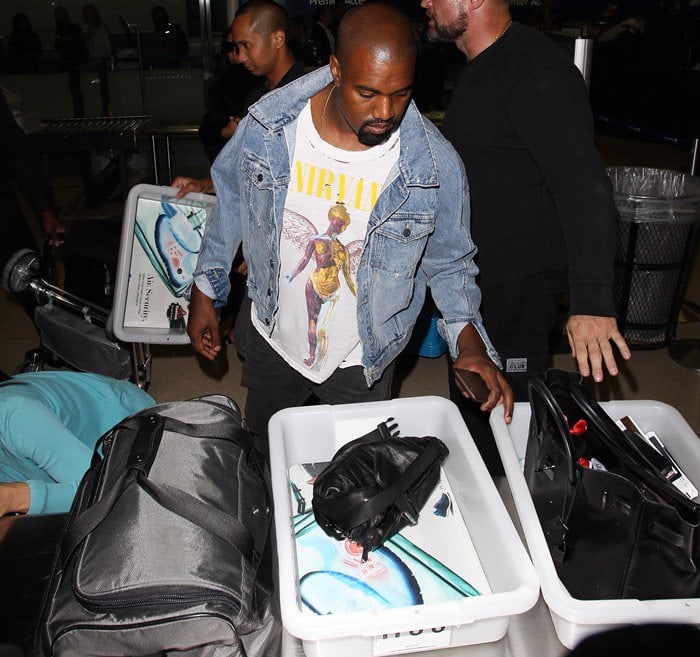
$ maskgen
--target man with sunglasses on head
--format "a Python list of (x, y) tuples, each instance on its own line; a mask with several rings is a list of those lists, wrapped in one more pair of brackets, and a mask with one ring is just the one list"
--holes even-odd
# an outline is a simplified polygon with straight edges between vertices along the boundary
[[(586, 85), (575, 65), (551, 40), (534, 29), (512, 22), (508, 0), (421, 0), (429, 19), (429, 35), (436, 40), (453, 41), (468, 61), (458, 75), (442, 129), (464, 161), (470, 187), (473, 238), (478, 248), (479, 283), (483, 296), (481, 311), (486, 329), (503, 361), (506, 375), (518, 401), (527, 401), (527, 378), (543, 373), (548, 363), (548, 335), (555, 322), (558, 303), (568, 287), (570, 300), (567, 334), (572, 353), (582, 374), (601, 382), (604, 366), (612, 377), (619, 373), (611, 341), (626, 360), (631, 353), (617, 327), (612, 292), (615, 231), (612, 187), (594, 142), (592, 116)], [(453, 389), (450, 397), (457, 402), (492, 474), (503, 474), (489, 423)]]

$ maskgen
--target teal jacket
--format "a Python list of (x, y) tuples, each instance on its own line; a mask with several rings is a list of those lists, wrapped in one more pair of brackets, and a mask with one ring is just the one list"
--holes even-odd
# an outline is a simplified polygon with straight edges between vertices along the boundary
[(0, 482), (27, 481), (32, 495), (29, 514), (65, 512), (69, 509), (81, 478), (89, 466), (94, 447), (99, 437), (114, 425), (129, 415), (155, 403), (152, 397), (132, 384), (94, 374), (59, 371), (19, 374), (0, 386)]

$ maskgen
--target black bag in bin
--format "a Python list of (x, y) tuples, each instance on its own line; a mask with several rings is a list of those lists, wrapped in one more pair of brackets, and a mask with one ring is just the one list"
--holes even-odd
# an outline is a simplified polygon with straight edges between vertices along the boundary
[(394, 420), (390, 417), (386, 422), (380, 423), (375, 430), (343, 446), (314, 482), (312, 506), (317, 523), (328, 535), (338, 539), (347, 538), (363, 547), (362, 559), (366, 560), (368, 552), (378, 547), (406, 526), (416, 524), (421, 510), (440, 479), (440, 465), (450, 452), (445, 444), (436, 437), (399, 437), (396, 424), (387, 424)]
[[(529, 383), (531, 418), (525, 461), (524, 474), (560, 580), (573, 597), (581, 599), (661, 599), (698, 597), (700, 593), (700, 506), (687, 498), (658, 472), (644, 454), (601, 408), (582, 384), (581, 374), (550, 369), (542, 379), (532, 379)], [(594, 469), (585, 465), (593, 457), (608, 470)], [(569, 430), (578, 422), (583, 433)]]

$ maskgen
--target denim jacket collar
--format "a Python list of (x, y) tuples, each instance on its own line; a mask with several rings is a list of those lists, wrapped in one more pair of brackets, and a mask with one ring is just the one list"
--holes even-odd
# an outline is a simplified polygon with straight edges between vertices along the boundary
[[(249, 108), (250, 115), (271, 132), (281, 129), (288, 129), (296, 120), (309, 98), (333, 81), (329, 66), (325, 66), (282, 87), (277, 88)], [(406, 186), (429, 187), (439, 187), (439, 181), (435, 157), (426, 133), (425, 125), (415, 104), (411, 101), (401, 123), (401, 140), (399, 162), (399, 170)]]

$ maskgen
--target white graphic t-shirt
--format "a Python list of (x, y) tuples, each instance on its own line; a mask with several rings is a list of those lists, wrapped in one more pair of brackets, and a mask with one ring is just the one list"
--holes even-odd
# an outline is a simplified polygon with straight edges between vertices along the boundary
[(327, 379), (336, 368), (361, 364), (362, 353), (357, 324), (356, 274), (363, 246), (370, 214), (387, 181), (387, 177), (398, 159), (400, 147), (398, 130), (384, 143), (363, 151), (347, 151), (339, 149), (322, 140), (313, 124), (308, 102), (298, 118), (290, 182), (285, 204), (280, 249), (280, 271), (278, 313), (275, 328), (269, 338), (253, 308), (252, 321), (260, 333), (287, 363), (313, 382), (320, 383)]

